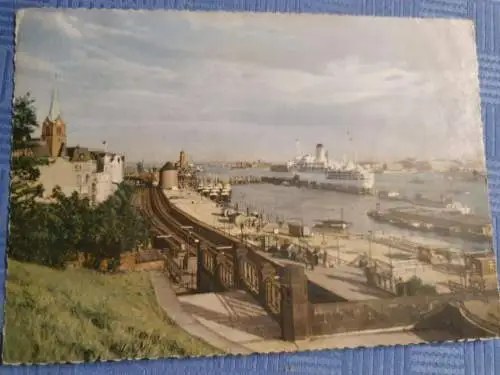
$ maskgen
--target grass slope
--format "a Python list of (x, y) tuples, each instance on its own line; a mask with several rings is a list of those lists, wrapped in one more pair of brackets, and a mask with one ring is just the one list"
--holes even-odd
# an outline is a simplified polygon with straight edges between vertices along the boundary
[(9, 260), (6, 293), (4, 354), (3, 358), (5, 363), (51, 363), (58, 362), (103, 360), (125, 358), (143, 358), (216, 354), (217, 350), (202, 342), (193, 338), (172, 323), (157, 304), (147, 272), (110, 275), (103, 275), (90, 270), (78, 269), (71, 269), (60, 271), (36, 265)]

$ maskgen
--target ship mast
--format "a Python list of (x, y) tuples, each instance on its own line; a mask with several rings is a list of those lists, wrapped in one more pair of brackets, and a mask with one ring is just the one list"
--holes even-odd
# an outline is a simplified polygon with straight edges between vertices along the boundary
[(296, 156), (298, 159), (301, 155), (300, 143), (299, 139), (296, 139), (295, 143), (296, 151)]

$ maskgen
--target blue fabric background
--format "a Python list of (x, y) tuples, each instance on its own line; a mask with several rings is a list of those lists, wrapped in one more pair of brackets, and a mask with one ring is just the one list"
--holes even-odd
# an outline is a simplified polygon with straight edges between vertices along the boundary
[[(495, 248), (498, 249), (500, 208), (500, 138), (496, 134), (500, 126), (500, 0), (170, 0), (76, 0), (22, 1), (0, 0), (0, 69), (2, 80), (0, 91), (0, 253), (0, 279), (2, 283), (0, 290), (0, 301), (4, 300), (5, 263), (4, 258), (7, 223), (10, 119), (13, 85), (14, 30), (15, 10), (27, 7), (163, 9), (337, 13), (357, 15), (465, 18), (475, 21), (477, 47), (479, 58), (480, 85), (489, 181), (489, 192), (495, 238)], [(488, 340), (438, 344), (350, 349), (281, 354), (202, 358), (129, 361), (88, 364), (23, 366), (0, 366), (0, 374), (18, 375), (23, 374), (166, 374), (217, 375), (254, 374), (271, 375), (289, 373), (293, 374), (330, 375), (397, 375), (436, 374), (459, 375), (500, 374), (500, 340)], [(3, 309), (0, 310), (0, 323), (3, 327)]]

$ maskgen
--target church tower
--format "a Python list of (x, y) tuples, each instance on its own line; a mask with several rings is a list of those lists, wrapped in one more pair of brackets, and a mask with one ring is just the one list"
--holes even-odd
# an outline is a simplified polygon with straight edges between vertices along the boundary
[(67, 144), (66, 133), (66, 125), (61, 117), (61, 114), (59, 105), (57, 89), (53, 89), (49, 113), (42, 125), (41, 141), (46, 142), (49, 150), (50, 157), (57, 157), (62, 156), (63, 151)]

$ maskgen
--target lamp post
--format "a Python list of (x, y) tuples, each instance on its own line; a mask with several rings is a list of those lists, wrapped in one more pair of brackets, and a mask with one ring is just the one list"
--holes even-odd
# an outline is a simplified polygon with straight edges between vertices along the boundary
[(391, 279), (393, 275), (393, 265), (392, 250), (392, 246), (389, 242), (389, 257), (390, 263), (391, 275)]
[(369, 258), (371, 262), (372, 258), (372, 239), (373, 231), (371, 230), (368, 231), (369, 237), (369, 241), (368, 245), (369, 245), (368, 249), (369, 253)]
[(337, 243), (337, 257), (338, 265), (340, 265), (340, 238), (337, 234), (337, 239), (336, 237)]

